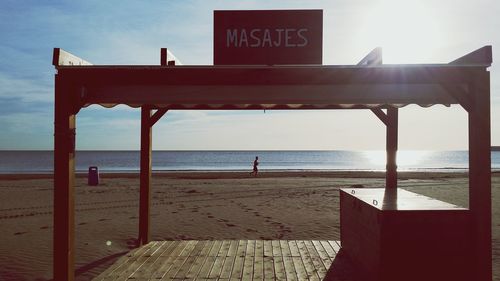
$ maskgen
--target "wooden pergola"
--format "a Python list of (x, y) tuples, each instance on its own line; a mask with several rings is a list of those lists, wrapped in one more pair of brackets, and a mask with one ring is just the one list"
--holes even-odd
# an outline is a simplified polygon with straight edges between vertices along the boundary
[(165, 48), (161, 50), (161, 64), (142, 66), (94, 65), (58, 48), (54, 49), (53, 64), (57, 71), (55, 76), (54, 205), (54, 280), (74, 280), (75, 237), (74, 218), (75, 214), (74, 201), (76, 115), (80, 109), (93, 104), (99, 104), (109, 108), (120, 103), (141, 108), (141, 134), (139, 240), (142, 245), (150, 240), (150, 194), (152, 134), (152, 126), (169, 110), (245, 110), (266, 109), (271, 110), (336, 109), (370, 109), (387, 127), (386, 147), (387, 153), (386, 190), (396, 190), (397, 184), (396, 152), (397, 148), (398, 108), (410, 104), (417, 104), (422, 106), (459, 104), (468, 112), (469, 150), (469, 209), (472, 215), (474, 271), (477, 280), (492, 280), (491, 217), (490, 105), (490, 75), (487, 69), (492, 63), (492, 46), (486, 46), (446, 64), (383, 65), (381, 51), (378, 47), (355, 65), (219, 66), (178, 66)]

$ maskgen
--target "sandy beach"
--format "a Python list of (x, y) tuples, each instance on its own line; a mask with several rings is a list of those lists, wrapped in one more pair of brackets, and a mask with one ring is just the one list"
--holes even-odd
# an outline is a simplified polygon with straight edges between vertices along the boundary
[[(339, 240), (339, 187), (383, 187), (385, 174), (374, 172), (323, 172), (297, 171), (293, 172), (264, 172), (253, 178), (247, 172), (168, 172), (154, 174), (152, 184), (152, 240), (178, 240), (251, 239), (302, 239)], [(138, 230), (139, 174), (103, 174), (100, 186), (87, 186), (86, 175), (77, 176), (75, 194), (76, 222), (76, 270), (77, 280), (90, 280), (135, 246)], [(0, 175), (0, 280), (50, 280), (52, 276), (53, 185), (52, 174), (42, 175)], [(400, 173), (399, 187), (465, 207), (468, 205), (468, 181), (466, 173)], [(494, 173), (492, 179), (493, 222), (493, 246), (494, 280), (500, 280), (500, 184), (500, 173)]]

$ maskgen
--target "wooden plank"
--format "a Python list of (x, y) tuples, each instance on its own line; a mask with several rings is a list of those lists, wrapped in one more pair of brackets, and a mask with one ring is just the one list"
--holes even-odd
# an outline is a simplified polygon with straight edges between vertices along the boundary
[(321, 256), (314, 246), (314, 248), (307, 248), (305, 243), (306, 242), (302, 241), (300, 242), (305, 242), (299, 247), (302, 251), (300, 255), (305, 256), (309, 255), (315, 267), (318, 272), (318, 274), (323, 274), (319, 276), (325, 276), (325, 275), (329, 268), (331, 264), (332, 260), (329, 259), (328, 255), (323, 252)]
[(301, 257), (291, 257), (295, 269), (296, 275), (297, 273), (298, 280), (308, 280), (308, 275), (303, 263)]
[(172, 247), (171, 251), (167, 252), (166, 250), (165, 252), (160, 255), (162, 256), (172, 256), (176, 257), (180, 255), (180, 253), (184, 250), (188, 243), (188, 241), (174, 241), (173, 247)]
[(198, 243), (198, 241), (189, 241), (189, 242), (185, 249), (181, 252), (180, 256), (188, 256), (187, 260), (184, 263), (180, 269), (179, 269), (174, 278), (178, 279), (182, 279), (186, 277), (189, 271), (194, 264), (198, 255), (201, 251), (203, 247), (203, 243)]
[(101, 276), (104, 276), (104, 280), (112, 280), (117, 277), (123, 272), (127, 270), (131, 264), (132, 264), (136, 261), (139, 256), (141, 256), (147, 252), (147, 251), (153, 246), (148, 244), (148, 245), (143, 246), (136, 249), (132, 251), (127, 254), (127, 258), (122, 260), (123, 262), (119, 263), (115, 263), (118, 265), (115, 267), (110, 267), (113, 268), (111, 271), (101, 274)]
[(151, 158), (152, 148), (152, 129), (149, 123), (152, 111), (149, 107), (143, 106), (141, 109), (141, 142), (140, 165), (140, 181), (139, 216), (139, 241), (141, 245), (147, 244), (150, 239), (150, 202), (151, 198), (150, 185), (152, 162)]
[[(170, 253), (179, 245), (178, 241), (167, 241), (168, 245), (163, 251), (159, 251), (159, 255), (152, 265), (148, 268), (145, 268), (144, 277), (151, 278), (158, 275), (157, 272), (162, 269), (164, 269), (168, 270), (169, 267), (166, 264), (168, 261)], [(164, 273), (160, 274), (160, 279), (163, 274)]]
[(301, 240), (296, 240), (298, 250), (300, 254), (300, 256), (304, 256), (310, 254), (312, 256), (319, 255), (316, 253), (308, 253), (307, 246), (306, 248), (305, 241)]
[(152, 279), (160, 279), (164, 277), (173, 268), (174, 264), (179, 257), (180, 254), (184, 249), (187, 245), (187, 241), (175, 241), (171, 248), (171, 251), (167, 252), (167, 251), (161, 254), (158, 262), (156, 263), (158, 267), (156, 271), (151, 275)]
[(263, 257), (264, 255), (264, 249), (263, 240), (256, 240), (255, 243), (255, 256), (258, 257)]
[(245, 256), (250, 256), (254, 257), (255, 255), (255, 240), (248, 240), (247, 243), (246, 253)]
[(397, 168), (396, 157), (398, 146), (398, 109), (391, 107), (387, 109), (386, 143), (387, 160), (386, 163), (386, 189), (397, 189)]
[(275, 280), (276, 278), (276, 276), (274, 270), (274, 258), (273, 260), (272, 256), (266, 256), (264, 257), (263, 258), (263, 268), (264, 280)]
[(171, 262), (171, 267), (162, 275), (161, 280), (169, 280), (174, 279), (175, 276), (179, 270), (189, 257), (190, 256), (178, 256), (172, 261)]
[(469, 112), (469, 130), (468, 134), (469, 138), (469, 208), (472, 214), (473, 243), (475, 268), (474, 276), (476, 280), (492, 280), (492, 246), (491, 239), (492, 235), (491, 228), (492, 201), (491, 192), (491, 138), (490, 87), (490, 75), (488, 71), (480, 75), (476, 74), (471, 85), (473, 91), (474, 101)]
[(292, 256), (295, 257), (301, 256), (297, 245), (297, 242), (293, 240), (292, 240), (288, 241), (288, 242), (290, 250)]
[(287, 277), (285, 269), (283, 257), (281, 256), (274, 256), (274, 269), (275, 275), (277, 280), (287, 280)]
[(308, 253), (312, 256), (320, 255), (318, 256), (324, 261), (325, 265), (325, 267), (327, 263), (331, 263), (331, 262), (333, 259), (329, 257), (329, 256), (326, 250), (322, 247), (321, 243), (316, 246), (318, 246), (317, 248), (313, 245), (311, 241), (305, 241), (305, 243)]
[(288, 241), (284, 240), (279, 240), (281, 250), (283, 258), (284, 257), (291, 257), (292, 255), (289, 246)]
[(330, 258), (331, 259), (333, 260), (335, 258), (336, 254), (336, 253), (334, 249), (328, 242), (329, 241), (313, 241), (313, 244), (316, 249), (318, 252), (321, 251), (322, 248)]
[(195, 261), (194, 261), (192, 266), (189, 270), (186, 275), (186, 278), (195, 280), (194, 279), (197, 277), (198, 277), (200, 271), (207, 258), (207, 257), (205, 254), (204, 256), (200, 256), (196, 257)]
[(238, 240), (231, 240), (230, 246), (228, 250), (227, 256), (235, 256), (237, 255), (237, 251), (239, 242)]
[(273, 251), (272, 242), (269, 240), (265, 240), (263, 241), (264, 249), (264, 256), (268, 257), (272, 257), (273, 255)]
[(241, 280), (243, 272), (243, 267), (245, 260), (245, 256), (241, 256), (239, 255), (235, 257), (235, 260), (233, 268), (231, 274), (231, 280), (235, 279), (240, 280)]
[(246, 254), (243, 267), (242, 280), (253, 280), (253, 273), (254, 257)]
[(179, 256), (190, 256), (192, 252), (195, 248), (197, 243), (197, 241), (193, 240), (186, 240), (187, 243), (185, 247), (179, 254)]
[(206, 242), (201, 252), (200, 251), (200, 256), (208, 256), (214, 244), (214, 241), (206, 241)]
[(230, 240), (223, 240), (219, 252), (218, 251), (217, 256), (223, 256), (223, 257), (227, 256), (232, 241)]
[(195, 263), (197, 257), (193, 256), (187, 256), (186, 260), (184, 262), (177, 272), (175, 274), (174, 279), (183, 280), (186, 276), (187, 278), (188, 273), (191, 268)]
[(309, 254), (310, 255), (312, 256), (311, 253), (317, 252), (321, 258), (325, 260), (325, 262), (329, 262), (330, 263), (333, 261), (334, 257), (330, 257), (327, 252), (322, 246), (320, 242), (317, 246), (316, 248), (312, 241), (305, 241), (306, 246)]
[(280, 242), (277, 240), (273, 240), (271, 241), (272, 245), (273, 256), (276, 257), (281, 257), (283, 256), (281, 250)]
[(61, 280), (70, 281), (74, 280), (74, 256), (75, 252), (74, 243), (74, 216), (75, 150), (76, 115), (73, 111), (74, 105), (71, 99), (71, 87), (69, 83), (63, 80), (59, 74), (55, 75), (55, 97), (54, 140), (54, 211), (53, 222), (54, 226), (53, 237), (53, 272), (55, 280)]
[(244, 257), (246, 254), (247, 241), (245, 240), (239, 240), (239, 242), (237, 250), (237, 256)]
[(135, 272), (132, 276), (132, 277), (137, 278), (151, 278), (151, 276), (155, 273), (157, 269), (161, 267), (162, 256), (165, 252), (169, 252), (174, 248), (176, 247), (177, 243), (174, 241), (166, 241), (162, 245), (141, 268)]
[(264, 261), (262, 256), (257, 256), (255, 257), (254, 257), (253, 276), (253, 280), (264, 280)]
[[(306, 256), (304, 256), (300, 257), (304, 266), (307, 276), (309, 280), (320, 280), (325, 276), (323, 275), (320, 276), (315, 264), (313, 263), (312, 258), (308, 255)], [(297, 257), (292, 257), (295, 258)]]
[(168, 246), (171, 242), (172, 241), (155, 241), (150, 243), (154, 243), (154, 246), (152, 247), (150, 252), (142, 256), (142, 259), (145, 259), (143, 263), (138, 267), (135, 270), (130, 276), (130, 278), (132, 278), (137, 279), (147, 277), (144, 275), (148, 275), (148, 271), (152, 264), (157, 260), (160, 255)]
[(221, 271), (220, 278), (223, 279), (229, 279), (231, 276), (231, 272), (233, 271), (233, 267), (235, 263), (236, 253), (235, 251), (234, 255), (229, 255), (225, 258), (223, 266)]
[(330, 240), (328, 240), (328, 243), (331, 245), (334, 250), (336, 254), (338, 254), (341, 248), (340, 241)]
[(330, 266), (330, 264), (329, 263), (327, 267), (325, 264), (318, 255), (315, 257), (311, 257), (312, 262), (315, 268), (315, 269), (320, 277), (320, 278), (325, 277)]
[(214, 263), (208, 277), (213, 279), (217, 279), (220, 277), (222, 270), (224, 262), (224, 260), (227, 258), (224, 256), (217, 256), (215, 259)]
[(127, 262), (124, 266), (114, 272), (114, 275), (117, 280), (125, 280), (129, 278), (146, 260), (156, 249), (155, 247), (158, 242), (156, 241), (148, 244), (145, 251), (139, 254), (136, 252)]
[(492, 65), (492, 46), (488, 45), (478, 49), (463, 56), (449, 63), (451, 65), (475, 65), (487, 67)]
[(296, 272), (295, 267), (293, 262), (292, 257), (288, 256), (283, 256), (283, 261), (285, 269), (286, 275), (286, 280), (299, 280)]
[(218, 240), (216, 241), (214, 241), (213, 245), (208, 255), (208, 256), (212, 257), (216, 257), (218, 254), (220, 250), (222, 245), (222, 241)]
[(196, 279), (201, 278), (209, 278), (209, 275), (212, 268), (215, 262), (216, 258), (214, 256), (210, 256), (210, 254), (206, 259)]

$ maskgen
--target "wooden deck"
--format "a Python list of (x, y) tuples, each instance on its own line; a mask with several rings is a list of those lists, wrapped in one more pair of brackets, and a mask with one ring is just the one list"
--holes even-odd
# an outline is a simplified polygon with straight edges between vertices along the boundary
[(124, 256), (93, 280), (323, 280), (340, 248), (339, 241), (295, 240), (243, 240), (201, 241), (192, 240), (188, 241), (154, 241), (142, 247), (136, 249)]

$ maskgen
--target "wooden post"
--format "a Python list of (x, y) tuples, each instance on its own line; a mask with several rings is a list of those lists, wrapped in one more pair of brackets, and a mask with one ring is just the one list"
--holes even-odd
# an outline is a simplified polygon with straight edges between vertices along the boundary
[(143, 106), (141, 109), (141, 141), (140, 176), (140, 196), (139, 219), (139, 242), (141, 246), (148, 243), (150, 239), (150, 184), (152, 164), (151, 158), (152, 148), (152, 128), (150, 124), (150, 119), (152, 111), (148, 106)]
[(397, 171), (396, 158), (398, 146), (398, 109), (391, 107), (387, 109), (386, 144), (387, 161), (386, 166), (386, 189), (397, 189)]
[(54, 280), (66, 281), (70, 281), (74, 280), (74, 203), (74, 176), (75, 164), (74, 160), (75, 148), (75, 111), (70, 96), (71, 92), (67, 82), (63, 82), (62, 78), (56, 74), (55, 79), (55, 112), (54, 145), (54, 212), (53, 253), (53, 272)]
[(470, 87), (472, 90), (473, 102), (469, 109), (469, 200), (469, 208), (472, 214), (472, 223), (471, 227), (472, 231), (475, 255), (473, 255), (473, 262), (475, 262), (475, 280), (492, 280), (492, 269), (491, 202), (491, 172), (490, 107), (490, 79), (489, 72), (481, 72), (476, 74)]

